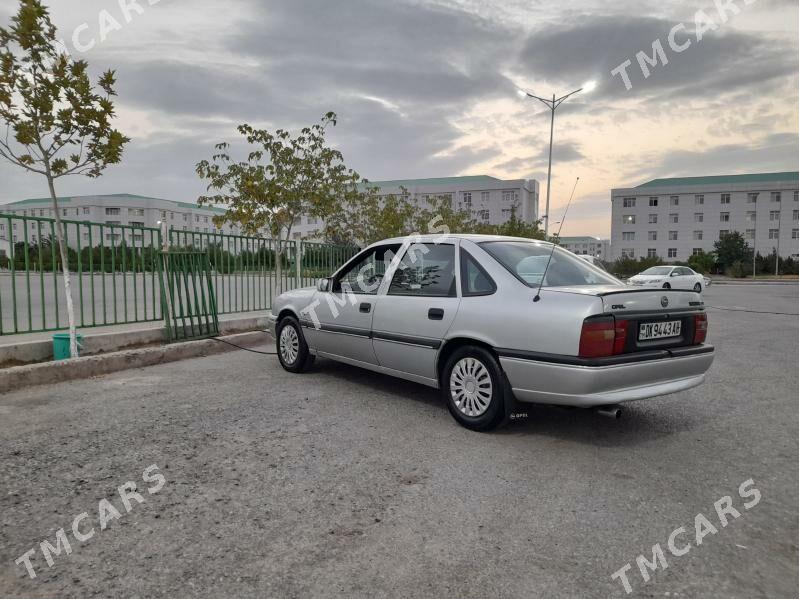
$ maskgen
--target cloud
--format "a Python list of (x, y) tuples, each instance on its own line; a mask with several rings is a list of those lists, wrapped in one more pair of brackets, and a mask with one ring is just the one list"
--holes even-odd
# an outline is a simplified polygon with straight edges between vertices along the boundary
[[(664, 93), (673, 98), (731, 92), (778, 80), (784, 76), (799, 72), (795, 46), (784, 42), (781, 38), (763, 33), (751, 33), (735, 30), (727, 25), (720, 25), (717, 31), (707, 32), (699, 43), (695, 37), (693, 20), (685, 23), (686, 33), (676, 37), (677, 45), (691, 41), (691, 46), (679, 54), (669, 48), (668, 34), (678, 21), (655, 17), (584, 15), (569, 23), (542, 28), (530, 34), (520, 55), (521, 64), (533, 75), (575, 86), (589, 79), (599, 79), (601, 95), (623, 96), (627, 93), (620, 77), (611, 75), (611, 71), (628, 59), (633, 62), (628, 71), (632, 85), (632, 96), (655, 96), (662, 102)], [(656, 39), (662, 42), (669, 64), (650, 67), (650, 76), (645, 79), (635, 57), (640, 50), (652, 55), (652, 44)]]

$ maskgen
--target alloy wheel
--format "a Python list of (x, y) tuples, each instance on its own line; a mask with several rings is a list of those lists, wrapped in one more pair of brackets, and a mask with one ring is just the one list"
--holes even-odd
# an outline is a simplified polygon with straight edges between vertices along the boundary
[(467, 416), (475, 417), (483, 415), (489, 407), (493, 394), (492, 380), (489, 371), (483, 363), (472, 357), (465, 357), (457, 362), (452, 370), (449, 383), (451, 396), (455, 405), (460, 412)]
[(280, 350), (281, 356), (286, 364), (293, 365), (297, 359), (299, 351), (299, 336), (293, 325), (287, 325), (282, 330), (280, 336)]

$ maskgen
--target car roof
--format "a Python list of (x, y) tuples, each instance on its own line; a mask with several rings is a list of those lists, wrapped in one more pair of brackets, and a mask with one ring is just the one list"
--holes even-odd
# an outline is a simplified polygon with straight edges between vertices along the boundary
[(477, 243), (495, 241), (516, 241), (536, 243), (542, 245), (552, 245), (552, 242), (526, 238), (496, 235), (464, 234), (453, 233), (449, 234), (439, 233), (417, 235), (413, 234), (406, 236), (385, 239), (372, 244), (368, 247), (392, 243), (403, 243), (410, 238), (416, 243), (437, 242), (442, 243), (456, 239), (468, 240)]

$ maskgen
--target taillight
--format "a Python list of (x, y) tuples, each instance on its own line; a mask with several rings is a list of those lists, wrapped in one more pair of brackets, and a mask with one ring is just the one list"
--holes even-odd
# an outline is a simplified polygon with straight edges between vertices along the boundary
[(627, 335), (627, 320), (617, 320), (611, 316), (602, 318), (586, 319), (583, 323), (579, 348), (579, 356), (585, 358), (605, 357), (623, 353)]
[(705, 342), (707, 335), (707, 330), (708, 326), (706, 313), (694, 314), (694, 333), (693, 344), (701, 344)]

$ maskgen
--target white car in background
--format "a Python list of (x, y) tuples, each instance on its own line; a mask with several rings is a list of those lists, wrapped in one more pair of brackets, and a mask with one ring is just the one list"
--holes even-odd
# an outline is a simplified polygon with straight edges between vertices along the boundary
[(628, 279), (627, 283), (632, 286), (646, 287), (650, 288), (681, 289), (692, 290), (696, 292), (701, 292), (706, 285), (705, 277), (686, 266), (667, 266), (666, 265), (652, 267)]

